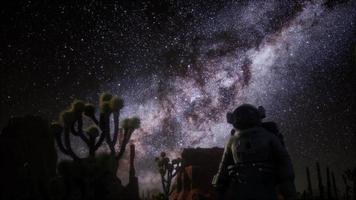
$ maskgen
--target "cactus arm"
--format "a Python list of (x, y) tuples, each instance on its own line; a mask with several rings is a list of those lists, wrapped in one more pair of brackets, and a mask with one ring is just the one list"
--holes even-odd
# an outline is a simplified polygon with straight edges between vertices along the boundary
[(171, 186), (172, 178), (171, 176), (170, 179), (169, 183), (167, 187), (167, 196), (170, 196), (172, 194), (173, 190), (171, 190)]
[(96, 152), (95, 145), (95, 138), (91, 137), (90, 136), (88, 145), (89, 149), (89, 155), (90, 157), (94, 157), (95, 155), (95, 150)]
[(113, 113), (114, 123), (114, 130), (113, 141), (113, 145), (115, 146), (117, 142), (119, 134), (120, 134), (119, 129), (119, 118), (120, 114), (119, 112), (115, 112)]
[(167, 182), (166, 189), (166, 193), (168, 197), (170, 193), (171, 179), (172, 179), (171, 175), (172, 171), (170, 170), (168, 170), (167, 179), (168, 180)]
[(96, 125), (99, 125), (99, 122), (95, 115), (92, 115), (88, 116)]
[(105, 136), (106, 143), (108, 144), (110, 151), (111, 155), (115, 156), (115, 149), (113, 141), (111, 139), (110, 133), (110, 129), (109, 127), (109, 131), (104, 132)]
[(177, 174), (179, 170), (176, 168), (175, 169), (175, 170), (172, 175), (172, 177), (175, 177)]
[(172, 162), (173, 170), (172, 177), (175, 177), (179, 171), (181, 166), (181, 161), (180, 160), (176, 160), (176, 163), (173, 164)]
[(81, 116), (77, 121), (77, 129), (78, 131), (75, 130), (75, 123), (73, 123), (71, 127), (71, 131), (73, 135), (78, 136), (89, 146), (89, 140), (85, 135), (83, 129), (83, 119)]
[(111, 139), (110, 130), (110, 114), (104, 114), (102, 115), (103, 117), (101, 122), (101, 126), (103, 134), (103, 135), (107, 144), (108, 144), (110, 150), (110, 154), (113, 156), (115, 156), (115, 150), (113, 142)]
[(117, 156), (116, 157), (117, 160), (120, 160), (122, 158), (126, 148), (128, 141), (127, 143), (125, 139), (120, 147), (120, 150)]
[(161, 178), (162, 182), (161, 180), (162, 184), (162, 187), (165, 194), (166, 194), (166, 183), (165, 179), (164, 174), (161, 174)]
[(77, 121), (77, 129), (79, 134), (83, 134), (83, 118), (84, 117), (80, 116)]
[(128, 130), (124, 130), (124, 138), (120, 147), (120, 150), (117, 156), (116, 157), (117, 160), (120, 160), (122, 158), (125, 151), (125, 150), (130, 138), (131, 138), (132, 132), (135, 130), (130, 130), (130, 129)]
[(97, 127), (99, 123), (99, 122), (96, 117), (95, 114), (95, 109), (94, 105), (88, 104), (86, 104), (84, 110), (84, 115), (89, 118), (94, 122)]
[(94, 149), (95, 151), (100, 147), (103, 142), (105, 138), (105, 136), (103, 132), (102, 132), (99, 137), (99, 139), (95, 145), (94, 144)]
[(74, 152), (71, 147), (70, 141), (70, 137), (69, 132), (70, 132), (70, 128), (66, 127), (64, 129), (64, 143), (65, 145), (69, 156), (73, 158), (73, 160), (79, 160), (79, 158)]
[(104, 127), (105, 127), (105, 123), (104, 121), (105, 115), (104, 113), (100, 113), (99, 124), (99, 128), (101, 129), (101, 133), (97, 142), (95, 145), (95, 150), (97, 150), (101, 145), (105, 139), (105, 132), (104, 134), (105, 130)]
[(62, 140), (62, 132), (59, 132), (61, 133), (55, 135), (55, 137), (57, 145), (61, 152), (67, 155), (69, 155), (69, 154), (68, 150), (64, 147)]
[(79, 136), (79, 134), (75, 129), (75, 125), (74, 122), (71, 126), (70, 130), (73, 135), (78, 136)]

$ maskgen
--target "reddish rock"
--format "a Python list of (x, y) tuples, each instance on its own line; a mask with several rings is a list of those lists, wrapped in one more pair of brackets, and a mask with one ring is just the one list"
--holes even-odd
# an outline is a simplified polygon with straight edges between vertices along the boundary
[(212, 178), (216, 174), (221, 157), (223, 152), (223, 148), (218, 148), (208, 148), (184, 149), (182, 154), (183, 164), (183, 170), (177, 174), (176, 187), (173, 192), (171, 196), (171, 200), (202, 200), (200, 199), (208, 200), (212, 200), (216, 199), (217, 195), (214, 189), (211, 184)]

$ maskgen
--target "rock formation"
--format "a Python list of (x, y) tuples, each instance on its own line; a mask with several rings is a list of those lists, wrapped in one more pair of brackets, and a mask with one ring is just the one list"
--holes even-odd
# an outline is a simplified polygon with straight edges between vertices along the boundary
[(183, 166), (182, 170), (178, 173), (175, 185), (175, 189), (171, 196), (170, 200), (190, 200), (201, 199), (212, 200), (217, 198), (215, 191), (211, 184), (212, 179), (217, 171), (220, 160), (223, 153), (223, 148), (198, 148), (194, 149), (192, 148), (184, 149), (182, 153), (182, 158)]

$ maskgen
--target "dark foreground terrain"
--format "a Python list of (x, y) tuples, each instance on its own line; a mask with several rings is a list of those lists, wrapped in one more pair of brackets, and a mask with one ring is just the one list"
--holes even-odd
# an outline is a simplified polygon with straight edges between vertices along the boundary
[[(143, 193), (140, 198), (138, 180), (135, 175), (134, 162), (134, 144), (130, 145), (131, 162), (128, 185), (123, 185), (116, 176), (117, 162), (111, 155), (99, 155), (78, 160), (57, 162), (57, 152), (55, 138), (50, 129), (50, 124), (42, 118), (33, 116), (28, 116), (11, 119), (8, 124), (2, 131), (0, 137), (0, 199), (6, 200), (49, 199), (59, 200), (70, 199), (113, 199), (143, 199), (147, 200), (154, 199), (165, 199), (164, 195), (160, 194)], [(210, 200), (217, 199), (217, 194), (210, 184), (211, 178), (216, 171), (223, 149), (219, 148), (204, 149), (199, 148), (195, 149), (185, 149), (182, 154), (182, 166), (173, 184), (170, 199), (175, 200), (184, 200), (203, 199)], [(342, 177), (343, 185), (336, 185), (334, 172), (322, 166), (317, 163), (315, 168), (318, 177), (310, 177), (310, 168), (306, 167), (306, 189), (299, 194), (299, 199), (331, 199), (335, 200), (340, 199), (348, 200), (356, 199), (356, 169), (346, 170)], [(312, 181), (318, 182), (318, 188), (312, 188)]]

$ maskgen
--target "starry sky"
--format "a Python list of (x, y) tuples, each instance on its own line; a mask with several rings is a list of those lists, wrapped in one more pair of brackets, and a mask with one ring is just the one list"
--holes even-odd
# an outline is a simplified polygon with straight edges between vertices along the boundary
[[(125, 100), (125, 106), (122, 112), (122, 117), (139, 116), (143, 125), (132, 138), (137, 145), (137, 172), (144, 189), (156, 185), (158, 181), (153, 164), (153, 157), (163, 150), (176, 157), (184, 147), (223, 147), (231, 128), (225, 121), (225, 113), (244, 103), (263, 105), (267, 111), (267, 120), (275, 120), (283, 133), (297, 173), (297, 185), (300, 190), (305, 188), (304, 169), (307, 165), (314, 167), (316, 161), (329, 166), (339, 175), (343, 169), (356, 165), (355, 106), (356, 81), (355, 62), (355, 32), (356, 4), (354, 0), (328, 1), (316, 0), (284, 1), (270, 0), (266, 1), (240, 0), (233, 1), (191, 0), (114, 1), (107, 3), (91, 0), (66, 4), (59, 1), (10, 1), (1, 6), (0, 51), (0, 126), (4, 127), (9, 117), (26, 114), (36, 114), (55, 121), (59, 112), (68, 106), (71, 101), (78, 98), (97, 104), (100, 92), (106, 91), (119, 95)], [(78, 151), (82, 151), (81, 145), (76, 143)]]

